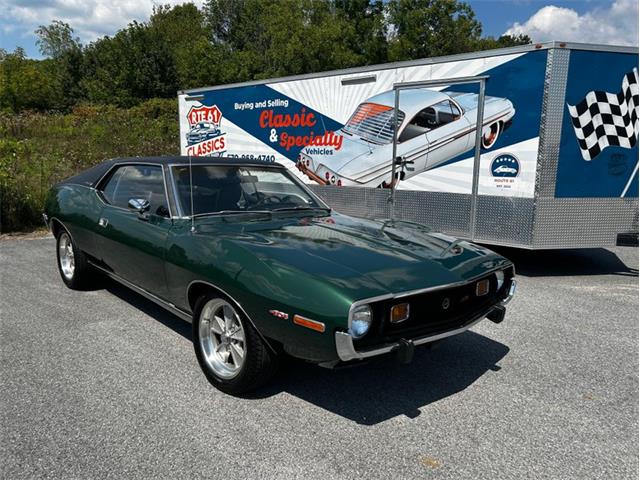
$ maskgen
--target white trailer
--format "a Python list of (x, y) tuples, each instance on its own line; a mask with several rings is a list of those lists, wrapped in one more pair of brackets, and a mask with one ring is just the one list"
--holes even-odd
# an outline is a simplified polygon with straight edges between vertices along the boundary
[(535, 249), (591, 247), (636, 244), (638, 240), (638, 48), (553, 42), (541, 44), (228, 85), (199, 88), (178, 93), (182, 155), (247, 157), (283, 163), (304, 180), (336, 210), (353, 215), (411, 220), (450, 234), (483, 243)]

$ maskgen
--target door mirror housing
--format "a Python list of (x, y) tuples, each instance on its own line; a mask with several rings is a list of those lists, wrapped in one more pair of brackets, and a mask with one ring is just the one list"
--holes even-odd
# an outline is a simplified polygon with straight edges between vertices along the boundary
[(129, 209), (136, 211), (140, 214), (144, 213), (150, 209), (150, 203), (147, 199), (133, 198), (128, 200), (128, 205)]

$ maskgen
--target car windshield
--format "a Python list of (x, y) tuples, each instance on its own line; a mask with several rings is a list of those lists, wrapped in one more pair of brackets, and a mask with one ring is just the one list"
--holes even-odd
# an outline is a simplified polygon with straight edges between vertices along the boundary
[[(193, 192), (193, 215), (221, 215), (256, 212), (287, 212), (325, 210), (330, 210), (313, 197), (285, 170), (266, 167), (252, 166), (193, 165), (191, 176), (188, 165), (172, 166), (172, 171), (183, 215), (191, 216), (191, 189)], [(190, 185), (191, 178), (193, 182), (193, 190)]]
[[(350, 134), (360, 136), (363, 140), (381, 144), (390, 143), (393, 139), (394, 130), (393, 127), (394, 109), (392, 107), (375, 103), (363, 103), (357, 109), (345, 125), (342, 130)], [(398, 125), (402, 124), (405, 115), (403, 111), (398, 111)]]

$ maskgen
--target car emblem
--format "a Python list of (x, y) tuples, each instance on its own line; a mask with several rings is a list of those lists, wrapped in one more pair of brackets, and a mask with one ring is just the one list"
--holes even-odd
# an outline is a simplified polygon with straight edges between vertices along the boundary
[(442, 302), (442, 308), (446, 310), (447, 309), (450, 307), (450, 300), (449, 298), (445, 298)]
[(289, 316), (287, 313), (276, 310), (269, 310), (269, 313), (274, 317), (286, 320), (290, 317)]

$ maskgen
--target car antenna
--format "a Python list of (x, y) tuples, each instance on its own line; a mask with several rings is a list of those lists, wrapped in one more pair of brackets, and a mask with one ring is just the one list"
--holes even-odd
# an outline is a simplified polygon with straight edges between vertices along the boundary
[(193, 189), (192, 165), (192, 158), (190, 154), (188, 156), (189, 160), (189, 164), (190, 186), (190, 197), (191, 219), (191, 233), (195, 232), (194, 215)]

